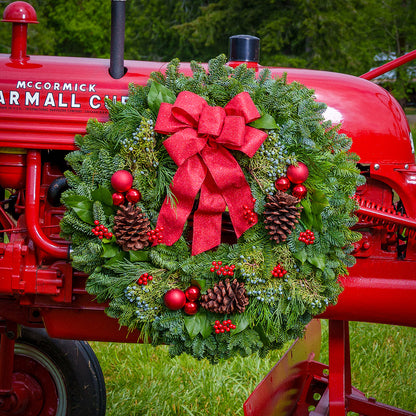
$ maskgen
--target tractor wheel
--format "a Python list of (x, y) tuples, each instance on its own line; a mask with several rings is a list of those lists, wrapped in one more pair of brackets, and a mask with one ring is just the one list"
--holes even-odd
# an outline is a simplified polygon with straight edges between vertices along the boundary
[(18, 404), (11, 412), (0, 412), (5, 415), (46, 416), (104, 416), (106, 408), (106, 394), (104, 378), (98, 361), (91, 347), (85, 341), (63, 340), (50, 338), (44, 329), (34, 329), (24, 327), (15, 343), (13, 385)]

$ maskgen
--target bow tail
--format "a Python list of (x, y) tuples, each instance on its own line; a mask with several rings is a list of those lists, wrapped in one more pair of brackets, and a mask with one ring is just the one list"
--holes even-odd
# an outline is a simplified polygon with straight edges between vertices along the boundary
[(175, 201), (170, 201), (166, 198), (161, 208), (157, 222), (157, 227), (164, 227), (162, 243), (171, 246), (181, 237), (185, 223), (193, 208), (194, 200), (202, 185), (205, 179), (207, 172), (206, 168), (198, 155), (195, 155), (186, 160), (177, 170), (175, 174), (170, 188), (175, 198)]
[(231, 219), (237, 238), (238, 238), (252, 226), (256, 224), (257, 220), (251, 223), (244, 217), (244, 209), (245, 205), (249, 210), (254, 210), (254, 205), (253, 198), (250, 187), (239, 164), (229, 151), (221, 145), (215, 147), (206, 146), (201, 153), (202, 158), (207, 167), (228, 207)]
[(217, 246), (221, 243), (221, 232), (222, 214), (226, 208), (226, 204), (222, 196), (211, 175), (208, 173), (203, 184), (202, 184), (199, 203), (197, 211), (194, 214), (194, 221), (192, 251), (192, 255), (196, 255), (203, 252), (211, 249)]

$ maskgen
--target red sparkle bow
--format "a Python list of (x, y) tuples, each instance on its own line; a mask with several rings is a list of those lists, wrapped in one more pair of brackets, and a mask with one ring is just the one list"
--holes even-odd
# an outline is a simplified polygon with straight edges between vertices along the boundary
[(189, 91), (184, 91), (178, 94), (175, 104), (161, 103), (154, 130), (163, 134), (173, 134), (164, 141), (164, 146), (178, 167), (170, 187), (177, 200), (173, 207), (166, 198), (161, 208), (156, 227), (164, 227), (163, 243), (169, 246), (175, 243), (182, 234), (185, 223), (193, 207), (195, 196), (200, 191), (199, 205), (194, 217), (192, 255), (195, 255), (219, 245), (221, 240), (221, 223), (222, 215), (227, 205), (237, 238), (258, 221), (248, 221), (244, 216), (244, 209), (253, 210), (254, 204), (250, 188), (238, 163), (227, 148), (241, 151), (251, 158), (266, 138), (268, 133), (245, 125), (261, 117), (248, 92), (243, 92), (237, 95), (223, 108), (209, 106), (203, 98)]

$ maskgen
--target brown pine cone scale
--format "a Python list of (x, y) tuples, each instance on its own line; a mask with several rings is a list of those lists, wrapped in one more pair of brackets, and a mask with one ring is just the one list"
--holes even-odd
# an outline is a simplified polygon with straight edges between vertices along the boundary
[(264, 217), (265, 227), (269, 234), (271, 239), (276, 241), (276, 243), (284, 242), (293, 230), (301, 214), (302, 207), (295, 206), (301, 201), (297, 198), (282, 191), (277, 191), (276, 195), (267, 195), (268, 202), (265, 204)]
[(147, 233), (150, 229), (150, 224), (149, 220), (139, 207), (136, 207), (129, 202), (127, 206), (121, 205), (114, 219), (113, 231), (116, 238), (116, 241), (124, 251), (131, 251), (129, 250), (137, 251), (147, 247), (149, 244)]
[(231, 282), (228, 278), (223, 282), (222, 280), (212, 288), (207, 290), (207, 294), (201, 296), (201, 300), (200, 303), (202, 307), (209, 311), (222, 314), (243, 313), (249, 301), (243, 282), (239, 282), (235, 279)]

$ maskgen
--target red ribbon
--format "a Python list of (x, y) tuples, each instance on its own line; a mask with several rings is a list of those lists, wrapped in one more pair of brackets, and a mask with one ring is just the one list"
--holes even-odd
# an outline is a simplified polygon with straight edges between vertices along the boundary
[(243, 92), (233, 97), (224, 108), (209, 106), (203, 98), (189, 91), (179, 93), (174, 104), (162, 103), (156, 120), (155, 131), (163, 134), (172, 135), (164, 141), (164, 146), (178, 167), (170, 187), (176, 199), (176, 204), (165, 199), (158, 217), (157, 227), (164, 227), (163, 243), (169, 246), (175, 243), (182, 234), (185, 223), (192, 210), (195, 198), (200, 190), (199, 206), (194, 216), (192, 256), (218, 246), (221, 240), (221, 224), (222, 214), (228, 205), (230, 216), (237, 238), (257, 222), (248, 222), (244, 215), (244, 210), (254, 210), (254, 203), (250, 188), (238, 163), (227, 148), (241, 151), (251, 158), (266, 138), (267, 133), (246, 125), (261, 117), (248, 92)]

